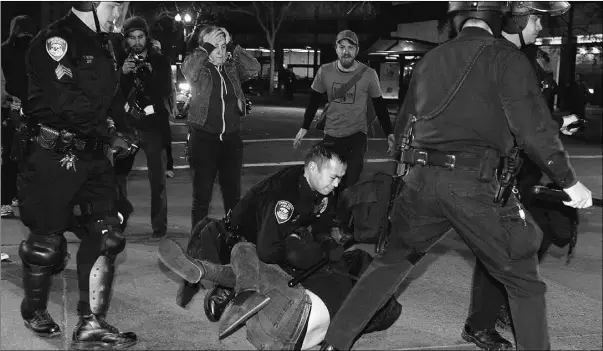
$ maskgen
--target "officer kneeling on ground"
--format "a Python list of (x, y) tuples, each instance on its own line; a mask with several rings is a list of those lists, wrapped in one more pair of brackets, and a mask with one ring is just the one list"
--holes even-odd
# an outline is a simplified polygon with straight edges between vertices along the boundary
[[(305, 166), (286, 167), (252, 188), (235, 209), (228, 223), (218, 223), (216, 229), (200, 230), (201, 238), (191, 238), (186, 257), (174, 241), (164, 241), (158, 248), (160, 259), (190, 284), (197, 284), (203, 279), (217, 283), (225, 289), (234, 290), (231, 307), (221, 319), (220, 338), (228, 336), (246, 322), (248, 338), (258, 349), (304, 349), (312, 347), (322, 341), (330, 320), (358, 278), (371, 261), (370, 254), (358, 249), (347, 251), (331, 237), (335, 207), (333, 191), (345, 173), (345, 161), (325, 147), (315, 146), (306, 158)], [(363, 333), (388, 329), (401, 314), (401, 307), (391, 295), (384, 307), (378, 311)], [(228, 265), (221, 265), (207, 259), (219, 260), (219, 252), (213, 244), (227, 245), (228, 239), (220, 240), (219, 235), (226, 236), (244, 234), (248, 240), (234, 244)], [(301, 278), (301, 286), (289, 282), (295, 277)], [(222, 232), (217, 236), (209, 235), (212, 231)], [(270, 322), (281, 318), (277, 326)], [(205, 228), (214, 226), (216, 222), (212, 221)]]
[(125, 240), (120, 231), (115, 202), (114, 172), (112, 165), (113, 151), (118, 156), (127, 155), (131, 147), (117, 135), (109, 133), (107, 118), (112, 99), (117, 88), (118, 74), (113, 42), (109, 36), (116, 21), (127, 8), (127, 4), (116, 2), (78, 2), (69, 14), (42, 31), (33, 39), (26, 60), (29, 82), (29, 94), (25, 113), (40, 124), (30, 154), (24, 156), (24, 170), (20, 176), (19, 204), (22, 221), (30, 230), (28, 237), (20, 245), (19, 254), (23, 263), (24, 298), (21, 305), (21, 313), (27, 328), (40, 337), (57, 337), (63, 332), (48, 313), (47, 306), (52, 276), (65, 268), (68, 255), (64, 232), (70, 227), (74, 206), (79, 205), (85, 230), (77, 255), (78, 286), (80, 294), (77, 306), (79, 321), (73, 333), (71, 347), (75, 349), (108, 348), (119, 349), (135, 345), (138, 336), (130, 332), (123, 333), (105, 321), (114, 277), (116, 256), (125, 249)]

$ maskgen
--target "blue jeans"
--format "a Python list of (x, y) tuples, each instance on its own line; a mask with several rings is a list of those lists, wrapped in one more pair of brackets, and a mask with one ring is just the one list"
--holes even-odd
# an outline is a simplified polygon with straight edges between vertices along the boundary
[(310, 312), (312, 302), (301, 285), (291, 288), (287, 284), (292, 277), (275, 264), (265, 264), (258, 259), (255, 245), (248, 242), (240, 242), (233, 247), (231, 255), (231, 263), (227, 265), (221, 265), (207, 261), (201, 261), (208, 272), (204, 278), (213, 281), (224, 287), (234, 288), (237, 293), (243, 290), (255, 290), (271, 298), (270, 303), (247, 322), (247, 340), (259, 350), (293, 350), (302, 333)]

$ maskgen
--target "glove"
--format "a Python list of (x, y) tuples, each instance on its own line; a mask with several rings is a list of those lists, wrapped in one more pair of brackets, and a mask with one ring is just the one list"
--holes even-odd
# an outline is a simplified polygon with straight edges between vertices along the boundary
[(321, 247), (327, 256), (328, 260), (331, 262), (336, 262), (340, 261), (345, 251), (344, 247), (340, 245), (332, 238), (325, 239), (321, 243)]

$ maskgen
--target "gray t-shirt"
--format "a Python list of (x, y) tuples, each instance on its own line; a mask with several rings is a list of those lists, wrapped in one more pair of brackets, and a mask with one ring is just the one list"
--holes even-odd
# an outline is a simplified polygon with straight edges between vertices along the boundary
[(355, 71), (351, 72), (343, 72), (337, 66), (337, 61), (321, 65), (310, 88), (320, 93), (327, 93), (330, 105), (327, 111), (325, 134), (336, 137), (344, 137), (359, 132), (367, 133), (367, 103), (369, 98), (376, 98), (382, 96), (378, 77), (376, 72), (373, 68), (368, 68), (358, 82), (347, 91), (344, 97), (333, 101), (332, 97), (340, 87), (349, 81), (356, 73), (366, 65), (360, 63)]

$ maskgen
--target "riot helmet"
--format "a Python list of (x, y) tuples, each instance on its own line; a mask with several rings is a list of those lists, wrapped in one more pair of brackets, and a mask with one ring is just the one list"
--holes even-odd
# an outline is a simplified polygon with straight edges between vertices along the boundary
[(520, 39), (521, 45), (525, 46), (525, 41), (522, 33), (528, 24), (531, 15), (543, 15), (547, 14), (551, 16), (558, 16), (567, 12), (571, 6), (568, 1), (512, 1), (510, 4), (510, 10), (503, 20), (503, 32), (510, 34), (518, 34)]
[(468, 19), (478, 19), (484, 21), (490, 28), (495, 37), (500, 37), (502, 28), (503, 16), (509, 10), (508, 7), (507, 2), (483, 1), (451, 1), (449, 4), (448, 13), (452, 18), (454, 27), (457, 32), (461, 31), (463, 26)]

